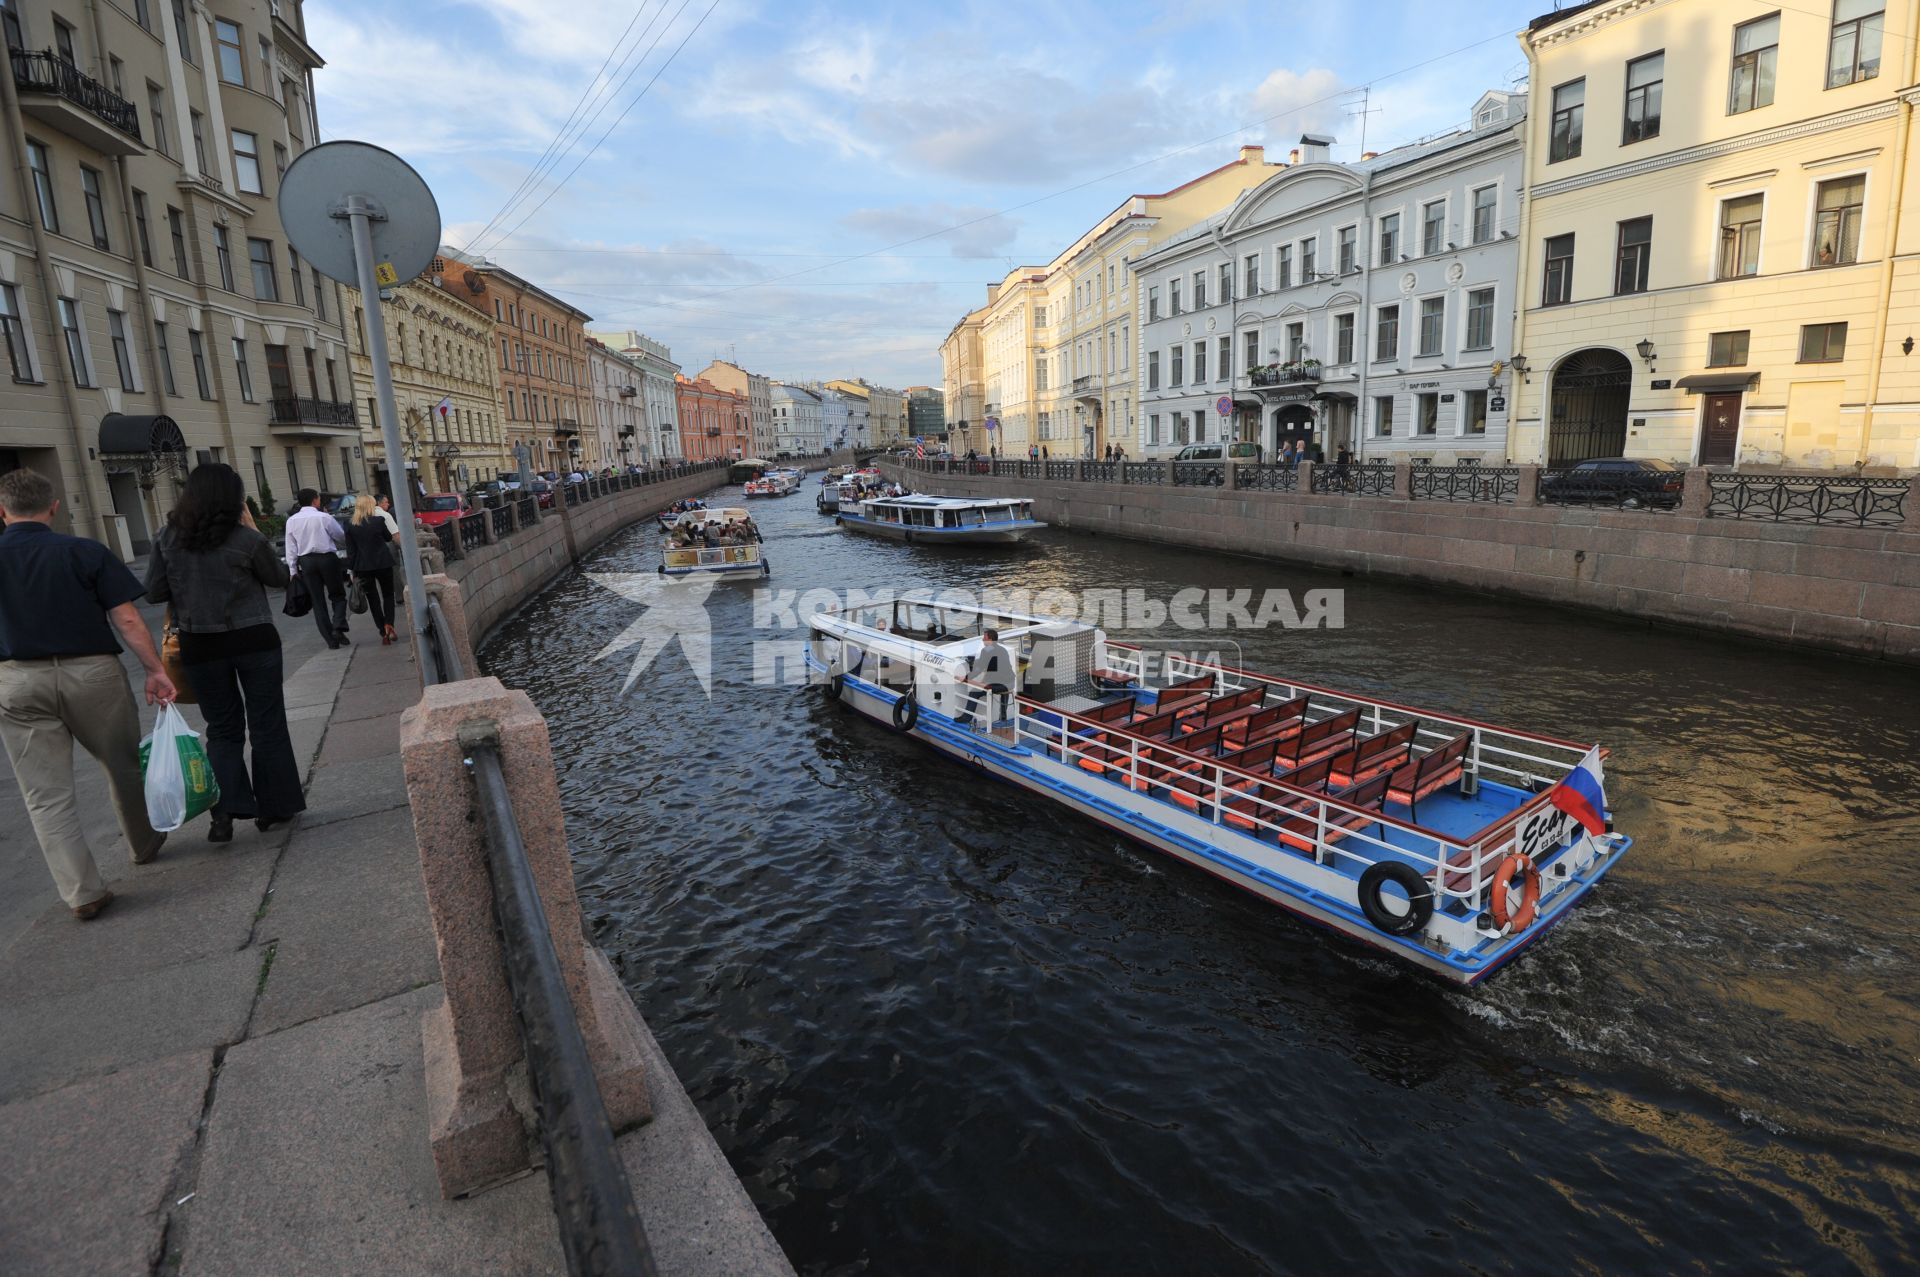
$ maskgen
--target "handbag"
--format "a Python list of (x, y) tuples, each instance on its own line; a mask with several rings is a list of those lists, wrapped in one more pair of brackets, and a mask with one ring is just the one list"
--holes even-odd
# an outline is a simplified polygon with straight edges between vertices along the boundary
[(312, 600), (303, 577), (296, 573), (291, 579), (287, 588), (283, 611), (285, 615), (296, 618), (305, 616), (312, 610)]
[(350, 584), (347, 600), (350, 611), (357, 614), (365, 613), (369, 606), (365, 587), (361, 578), (356, 574)]
[(160, 657), (165, 673), (176, 689), (176, 700), (181, 703), (197, 704), (197, 697), (185, 675), (178, 629), (170, 606), (165, 615), (162, 640), (160, 647)]

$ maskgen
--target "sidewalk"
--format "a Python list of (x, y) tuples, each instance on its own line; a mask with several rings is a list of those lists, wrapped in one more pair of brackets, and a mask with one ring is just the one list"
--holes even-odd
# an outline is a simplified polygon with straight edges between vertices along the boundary
[[(119, 842), (95, 845), (117, 900), (95, 923), (77, 924), (45, 884), (39, 913), (0, 950), (0, 1215), (0, 1271), (10, 1274), (558, 1272), (564, 1270), (544, 1176), (537, 1173), (462, 1202), (441, 1199), (427, 1146), (420, 1013), (440, 996), (439, 973), (398, 755), (398, 720), (420, 690), (408, 643), (385, 647), (363, 640), (349, 649), (312, 655), (287, 682), (295, 745), (309, 774), (308, 809), (292, 827), (263, 835), (244, 823), (224, 848), (204, 842), (204, 820), (176, 833), (154, 865), (131, 867)], [(656, 1120), (620, 1141), (662, 1273), (791, 1272), (649, 1037)]]

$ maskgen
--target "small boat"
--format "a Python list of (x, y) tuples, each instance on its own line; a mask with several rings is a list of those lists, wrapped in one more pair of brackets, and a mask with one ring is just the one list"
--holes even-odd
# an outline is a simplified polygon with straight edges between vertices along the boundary
[(782, 486), (772, 478), (765, 477), (747, 482), (744, 486), (744, 495), (749, 498), (767, 498), (785, 495)]
[(656, 518), (659, 525), (663, 530), (671, 528), (684, 512), (705, 510), (705, 502), (697, 499), (678, 501), (672, 506), (657, 513)]
[[(1108, 641), (1103, 631), (1078, 621), (1015, 614), (910, 597), (873, 607), (812, 615), (806, 653), (809, 678), (831, 700), (925, 744), (962, 766), (1025, 789), (1036, 808), (1049, 802), (1454, 985), (1476, 985), (1535, 943), (1586, 897), (1633, 843), (1613, 829), (1604, 794), (1605, 749), (1245, 669)], [(1016, 660), (1018, 689), (993, 692), (970, 677), (989, 625)]]
[[(663, 546), (659, 574), (670, 578), (713, 577), (721, 579), (746, 579), (770, 576), (770, 566), (764, 558), (757, 530), (755, 540), (748, 544), (675, 546), (670, 538)], [(701, 525), (716, 529), (728, 523), (742, 523), (753, 526), (749, 512), (742, 507), (710, 509), (703, 508), (684, 512), (676, 518), (675, 527)]]
[(1013, 544), (1048, 525), (1032, 518), (1030, 501), (1016, 498), (959, 498), (909, 494), (900, 496), (870, 499), (848, 506), (843, 503), (836, 520), (848, 530), (916, 543)]

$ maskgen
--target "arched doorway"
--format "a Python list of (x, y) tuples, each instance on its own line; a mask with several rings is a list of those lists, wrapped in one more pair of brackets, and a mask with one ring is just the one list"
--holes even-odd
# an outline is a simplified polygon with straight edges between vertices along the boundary
[(1297, 450), (1312, 445), (1316, 424), (1312, 409), (1304, 403), (1285, 404), (1272, 413), (1271, 450), (1268, 457), (1277, 457), (1284, 446), (1291, 440)]
[(1570, 354), (1552, 373), (1547, 459), (1548, 466), (1564, 466), (1588, 459), (1620, 456), (1624, 452), (1632, 377), (1631, 363), (1623, 354), (1606, 348), (1590, 348)]

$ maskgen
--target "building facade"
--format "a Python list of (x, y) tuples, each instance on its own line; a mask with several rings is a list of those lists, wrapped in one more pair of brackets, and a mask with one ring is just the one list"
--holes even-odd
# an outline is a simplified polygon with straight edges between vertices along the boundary
[(816, 389), (835, 394), (842, 407), (842, 414), (828, 431), (826, 437), (830, 447), (846, 446), (856, 448), (881, 445), (880, 427), (886, 412), (878, 390), (863, 379), (838, 379), (824, 383)]
[(770, 458), (777, 449), (771, 394), (771, 379), (748, 371), (729, 361), (714, 360), (696, 376), (748, 400), (752, 421), (753, 446), (748, 455)]
[(815, 390), (796, 384), (774, 381), (770, 391), (775, 434), (771, 457), (814, 455), (823, 451), (825, 410), (822, 395)]
[[(384, 323), (405, 468), (427, 492), (461, 491), (472, 483), (510, 473), (515, 467), (502, 430), (500, 391), (491, 316), (459, 296), (463, 289), (445, 287), (443, 274), (431, 273), (381, 293), (375, 318)], [(389, 494), (393, 483), (377, 409), (377, 394), (365, 336), (366, 306), (358, 289), (341, 289), (352, 323), (351, 353), (352, 391), (361, 425), (360, 442), (368, 490)]]
[(990, 442), (983, 427), (985, 395), (981, 354), (981, 327), (984, 311), (973, 311), (956, 324), (940, 347), (946, 429), (950, 445), (958, 454), (973, 451), (986, 452)]
[(689, 379), (683, 375), (676, 378), (677, 408), (682, 454), (686, 460), (697, 461), (720, 459), (739, 460), (749, 456), (754, 442), (750, 409), (745, 397), (726, 391), (703, 379)]
[(238, 468), (251, 495), (283, 507), (298, 486), (345, 490), (363, 481), (339, 290), (300, 259), (285, 240), (275, 202), (282, 172), (317, 136), (311, 74), (322, 62), (307, 42), (300, 0), (217, 0), (210, 4), (54, 7), (42, 0), (8, 0), (1, 12), (13, 66), (0, 81), (0, 114), (14, 178), (0, 186), (0, 326), (10, 373), (0, 424), (0, 470), (26, 465), (48, 474), (61, 495), (63, 524), (129, 553), (143, 553), (177, 499), (187, 468), (215, 459)]
[(443, 249), (444, 280), (450, 289), (465, 290), (469, 302), (494, 317), (504, 430), (516, 460), (524, 453), (530, 471), (561, 472), (585, 464), (584, 424), (588, 419), (589, 389), (585, 353), (585, 324), (591, 317), (521, 277), (485, 259), (469, 259)]
[(622, 354), (641, 377), (639, 396), (642, 425), (639, 448), (642, 465), (683, 459), (679, 439), (677, 379), (681, 368), (672, 360), (670, 348), (665, 344), (633, 330), (617, 332), (596, 332), (591, 335), (609, 348)]
[(1702, 0), (1606, 0), (1538, 18), (1521, 37), (1538, 101), (1529, 131), (1529, 196), (1525, 224), (1515, 459), (1558, 464), (1596, 456), (1656, 457), (1687, 464), (1888, 471), (1920, 466), (1920, 362), (1908, 356), (1920, 301), (1920, 204), (1911, 199), (1916, 35), (1920, 35), (1920, 5), (1851, 3), (1738, 14)]
[(907, 432), (909, 438), (916, 438), (931, 442), (945, 439), (947, 435), (945, 402), (942, 390), (925, 386), (913, 386), (904, 391), (907, 407)]
[(592, 413), (592, 428), (585, 451), (588, 463), (596, 470), (611, 467), (622, 470), (630, 466), (651, 463), (647, 450), (650, 444), (644, 407), (640, 394), (642, 375), (638, 367), (625, 356), (589, 335), (586, 346)]
[(1504, 460), (1507, 446), (1505, 403), (1497, 377), (1509, 353), (1518, 264), (1517, 236), (1526, 96), (1492, 91), (1480, 97), (1465, 128), (1350, 164), (1330, 160), (1331, 137), (1305, 136), (1295, 163), (1243, 195), (1228, 212), (1172, 239), (1134, 262), (1144, 338), (1143, 426), (1135, 456), (1167, 456), (1192, 443), (1226, 440), (1256, 441), (1270, 459), (1288, 442), (1330, 459), (1347, 447), (1360, 457), (1391, 455), (1444, 462)]

